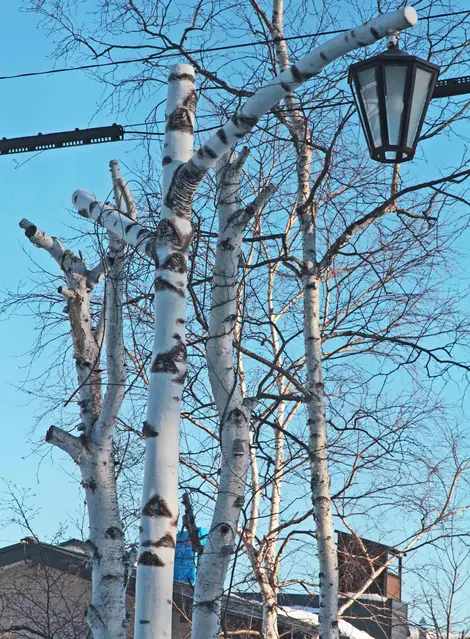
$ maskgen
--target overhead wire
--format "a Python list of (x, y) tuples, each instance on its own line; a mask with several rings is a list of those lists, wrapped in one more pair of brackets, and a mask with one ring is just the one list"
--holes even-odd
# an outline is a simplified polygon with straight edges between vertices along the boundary
[[(327, 108), (335, 108), (341, 106), (354, 104), (352, 100), (343, 100), (345, 101), (336, 102), (329, 104), (314, 105), (310, 106), (300, 105), (297, 107), (287, 107), (279, 110), (280, 114), (291, 111), (309, 111)], [(157, 136), (164, 136), (164, 132), (154, 131), (144, 131), (128, 130), (141, 126), (147, 126), (162, 125), (166, 123), (163, 119), (158, 121), (152, 121), (133, 124), (126, 124), (122, 125), (126, 133), (129, 134)], [(220, 125), (197, 129), (193, 133), (202, 133), (218, 129), (222, 126)], [(199, 120), (205, 118), (214, 118), (218, 116), (211, 114), (202, 114), (195, 119)], [(274, 114), (276, 110), (271, 110), (270, 113)]]
[[(201, 53), (210, 53), (275, 43), (281, 41), (293, 41), (306, 38), (318, 37), (325, 35), (335, 35), (343, 33), (351, 29), (338, 29), (336, 30), (331, 30), (291, 36), (260, 40), (253, 42), (233, 43), (235, 44), (196, 49), (185, 51), (176, 47), (174, 52), (155, 53), (145, 57), (105, 62), (100, 62), (93, 64), (81, 65), (74, 67), (65, 67), (40, 71), (27, 72), (9, 75), (0, 76), (0, 81), (58, 74), (62, 73), (96, 69), (127, 64), (138, 63), (148, 63), (152, 61), (184, 55), (195, 55)], [(461, 11), (423, 16), (420, 20), (429, 20), (460, 15), (470, 15), (470, 10), (461, 10)]]

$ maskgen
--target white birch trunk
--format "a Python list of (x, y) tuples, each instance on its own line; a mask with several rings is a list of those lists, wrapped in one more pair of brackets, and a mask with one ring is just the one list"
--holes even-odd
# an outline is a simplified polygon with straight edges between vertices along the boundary
[(168, 97), (166, 107), (166, 128), (164, 150), (162, 192), (164, 198), (155, 251), (156, 272), (155, 283), (155, 328), (147, 414), (143, 432), (146, 443), (146, 451), (136, 595), (135, 639), (171, 638), (172, 604), (175, 542), (178, 515), (178, 479), (181, 396), (186, 373), (186, 355), (185, 332), (187, 271), (188, 248), (193, 234), (190, 219), (192, 203), (169, 198), (168, 191), (176, 170), (190, 158), (193, 152), (193, 131), (196, 100), (193, 69), (187, 65), (176, 65), (170, 68)]
[[(117, 416), (123, 399), (126, 377), (122, 327), (123, 249), (112, 238), (106, 263), (90, 271), (83, 261), (70, 252), (65, 250), (60, 241), (45, 234), (24, 219), (20, 225), (33, 245), (47, 250), (60, 266), (67, 280), (67, 288), (60, 289), (66, 298), (72, 333), (80, 400), (81, 436), (76, 437), (54, 426), (49, 429), (46, 440), (68, 453), (79, 466), (85, 491), (90, 531), (88, 545), (92, 562), (92, 600), (87, 612), (87, 620), (94, 639), (125, 639), (128, 622), (125, 609), (126, 568), (124, 539), (117, 497), (113, 451), (113, 434)], [(106, 340), (106, 356), (108, 383), (104, 399), (101, 394), (100, 353), (103, 331), (99, 340), (92, 328), (90, 309), (90, 298), (93, 287), (103, 273), (103, 269), (108, 271), (106, 284), (104, 333)]]
[(269, 185), (250, 206), (241, 209), (239, 192), (242, 166), (247, 154), (245, 150), (237, 159), (234, 153), (221, 162), (217, 174), (217, 207), (219, 231), (213, 277), (209, 335), (206, 346), (206, 354), (210, 381), (220, 421), (221, 449), (220, 480), (210, 532), (198, 565), (196, 580), (192, 621), (192, 639), (216, 639), (219, 635), (221, 620), (221, 601), (227, 571), (234, 551), (240, 514), (244, 503), (246, 478), (249, 462), (249, 434), (251, 414), (251, 401), (244, 399), (238, 375), (233, 364), (233, 336), (237, 315), (239, 258), (244, 230), (249, 220), (266, 202), (275, 189)]

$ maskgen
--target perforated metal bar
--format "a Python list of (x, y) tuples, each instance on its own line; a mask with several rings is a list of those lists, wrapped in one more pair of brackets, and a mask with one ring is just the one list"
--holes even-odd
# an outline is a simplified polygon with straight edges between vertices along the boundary
[(124, 130), (122, 126), (115, 124), (111, 126), (93, 128), (48, 134), (39, 134), (35, 136), (30, 136), (6, 139), (7, 138), (0, 139), (0, 155), (4, 155), (45, 150), (59, 148), (103, 143), (123, 140), (124, 134)]
[(449, 97), (460, 95), (470, 94), (470, 76), (463, 76), (455, 78), (439, 80), (437, 82), (431, 99)]

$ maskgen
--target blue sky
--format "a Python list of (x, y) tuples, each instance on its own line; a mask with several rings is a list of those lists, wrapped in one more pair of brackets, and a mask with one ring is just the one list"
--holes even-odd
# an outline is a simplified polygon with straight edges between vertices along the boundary
[[(22, 251), (31, 249), (18, 225), (20, 220), (26, 217), (52, 235), (66, 235), (70, 221), (71, 195), (76, 188), (84, 188), (102, 195), (109, 192), (108, 161), (115, 157), (123, 164), (131, 165), (141, 157), (141, 152), (130, 139), (124, 142), (63, 150), (53, 150), (38, 154), (22, 154), (0, 157), (0, 183), (2, 187), (2, 216), (4, 244), (0, 253), (2, 280), (0, 289), (15, 289), (20, 281), (28, 281), (31, 265)], [(60, 524), (70, 516), (75, 518), (84, 501), (75, 480), (64, 471), (71, 471), (73, 466), (54, 450), (39, 466), (39, 458), (31, 453), (32, 447), (26, 443), (34, 426), (35, 401), (18, 388), (25, 374), (21, 369), (29, 359), (23, 355), (33, 341), (32, 324), (28, 317), (2, 321), (0, 333), (2, 360), (0, 371), (0, 393), (2, 445), (0, 449), (0, 476), (19, 486), (32, 489), (41, 508), (34, 521), (35, 532), (44, 540), (56, 532)], [(115, 121), (124, 124), (129, 120), (109, 112), (96, 114), (96, 103), (102, 95), (102, 88), (81, 71), (33, 78), (0, 81), (0, 137), (11, 137), (111, 124)], [(36, 16), (18, 11), (22, 0), (3, 3), (0, 27), (0, 76), (52, 68), (55, 62), (49, 58), (54, 44), (42, 30), (38, 29)], [(450, 163), (450, 152), (455, 140), (438, 139), (425, 144), (426, 157), (430, 160), (428, 169), (433, 175)], [(0, 545), (16, 542), (22, 533), (17, 526), (1, 527), (4, 513), (0, 512)], [(47, 268), (51, 268), (51, 260), (36, 250), (33, 257)], [(41, 439), (49, 423), (43, 422), (34, 435), (34, 439)], [(143, 119), (133, 115), (132, 122)], [(74, 532), (71, 526), (68, 531), (71, 536)]]
[[(31, 265), (21, 249), (31, 250), (17, 224), (24, 216), (52, 235), (67, 235), (66, 226), (70, 221), (71, 196), (76, 187), (108, 193), (110, 184), (108, 162), (115, 157), (126, 163), (138, 157), (133, 141), (88, 147), (47, 151), (39, 155), (27, 154), (0, 157), (0, 182), (2, 189), (3, 229), (4, 245), (0, 255), (2, 279), (1, 289), (15, 289), (20, 281), (28, 279)], [(75, 483), (62, 469), (70, 467), (61, 454), (54, 452), (38, 467), (38, 457), (30, 454), (31, 448), (26, 442), (34, 425), (34, 400), (15, 388), (25, 376), (20, 367), (28, 361), (23, 355), (29, 347), (33, 338), (31, 321), (26, 318), (16, 317), (1, 323), (1, 343), (2, 361), (0, 379), (2, 446), (0, 450), (0, 476), (20, 486), (31, 488), (37, 496), (35, 502), (43, 507), (34, 521), (35, 531), (43, 538), (55, 532), (68, 513), (74, 515), (83, 502)], [(0, 137), (13, 137), (110, 124), (114, 123), (113, 114), (95, 114), (97, 101), (101, 94), (101, 87), (82, 72), (0, 81)], [(19, 11), (20, 1), (2, 3), (2, 19), (0, 23), (0, 76), (52, 68), (55, 62), (47, 57), (52, 52), (52, 44), (44, 32), (38, 29), (36, 16)], [(16, 541), (21, 533), (14, 525), (4, 529), (0, 512), (0, 545)], [(50, 258), (35, 250), (34, 258), (52, 270)], [(42, 437), (48, 425), (45, 421), (35, 433), (36, 440)]]

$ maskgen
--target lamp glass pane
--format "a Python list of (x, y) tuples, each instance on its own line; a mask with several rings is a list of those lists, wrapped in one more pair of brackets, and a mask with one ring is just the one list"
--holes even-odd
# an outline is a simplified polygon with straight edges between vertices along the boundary
[(378, 96), (377, 89), (376, 68), (372, 67), (359, 72), (357, 74), (360, 90), (360, 94), (359, 99), (363, 102), (372, 137), (372, 142), (375, 147), (382, 145), (380, 125)]
[(432, 72), (421, 68), (417, 68), (411, 109), (407, 139), (407, 146), (412, 147), (416, 137), (417, 131), (426, 102), (430, 85), (432, 78)]
[(399, 145), (401, 141), (400, 137), (402, 118), (404, 107), (404, 98), (407, 67), (403, 65), (392, 64), (384, 66), (385, 78), (385, 89), (387, 122), (389, 141), (390, 145)]

